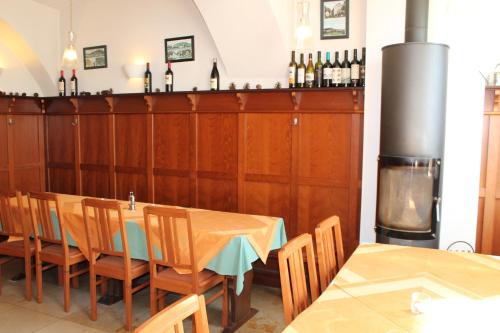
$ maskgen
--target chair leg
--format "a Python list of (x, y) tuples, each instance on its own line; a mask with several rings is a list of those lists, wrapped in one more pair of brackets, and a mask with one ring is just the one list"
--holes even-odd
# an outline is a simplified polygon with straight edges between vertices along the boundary
[(32, 273), (31, 260), (31, 256), (25, 258), (25, 296), (26, 300), (31, 301), (32, 297)]
[(158, 303), (156, 298), (157, 296), (156, 288), (151, 284), (150, 285), (150, 310), (151, 316), (154, 316), (158, 311)]
[(222, 326), (227, 328), (228, 324), (229, 309), (228, 290), (228, 285), (227, 278), (225, 278), (223, 282), (223, 295), (222, 314)]
[(64, 266), (63, 269), (63, 276), (64, 296), (64, 311), (69, 313), (71, 305), (70, 300), (70, 270), (69, 266)]
[(123, 290), (125, 306), (125, 329), (129, 332), (132, 328), (132, 294), (131, 281), (128, 281), (124, 280), (123, 283)]
[(43, 294), (42, 283), (42, 273), (43, 275), (42, 268), (42, 263), (39, 257), (37, 255), (36, 262), (36, 272), (37, 292), (37, 301), (38, 303), (42, 303)]
[(96, 276), (94, 270), (91, 265), (90, 270), (89, 278), (90, 282), (90, 319), (94, 321), (97, 319), (97, 299)]

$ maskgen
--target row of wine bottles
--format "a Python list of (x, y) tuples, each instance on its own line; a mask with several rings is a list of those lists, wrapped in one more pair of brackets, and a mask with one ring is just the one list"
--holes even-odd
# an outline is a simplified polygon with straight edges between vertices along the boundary
[[(167, 62), (167, 69), (164, 75), (165, 92), (170, 92), (174, 91), (174, 73), (170, 62)], [(213, 63), (212, 70), (210, 76), (210, 90), (220, 90), (220, 79), (218, 70), (217, 65), (217, 59), (213, 58)], [(144, 93), (153, 93), (152, 86), (152, 73), (150, 69), (150, 63), (146, 63), (146, 70), (144, 74)]]
[[(78, 79), (76, 76), (76, 71), (74, 68), (72, 71), (72, 75), (70, 79), (70, 92), (71, 96), (77, 96), (78, 94)], [(65, 96), (67, 95), (66, 86), (66, 80), (64, 76), (64, 72), (62, 69), (60, 72), (60, 77), (58, 81), (58, 88), (59, 96)]]
[(341, 64), (339, 60), (339, 51), (335, 52), (335, 60), (331, 63), (330, 52), (326, 52), (326, 62), (323, 63), (321, 57), (321, 51), (317, 51), (317, 61), (313, 65), (313, 60), (312, 53), (309, 53), (309, 57), (307, 67), (304, 62), (304, 54), (300, 53), (300, 62), (298, 65), (295, 60), (295, 51), (292, 51), (291, 61), (288, 68), (288, 74), (289, 88), (293, 88), (332, 87), (354, 87), (365, 86), (366, 48), (362, 47), (362, 60), (357, 60), (357, 49), (354, 49), (352, 61), (348, 61), (348, 50), (344, 50), (344, 59)]

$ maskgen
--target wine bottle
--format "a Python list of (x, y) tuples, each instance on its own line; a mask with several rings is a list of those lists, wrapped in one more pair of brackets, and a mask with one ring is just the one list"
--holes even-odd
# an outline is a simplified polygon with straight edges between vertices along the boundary
[(170, 61), (167, 61), (167, 69), (165, 73), (165, 91), (168, 92), (173, 92), (174, 82), (174, 74), (171, 68), (171, 64)]
[(313, 64), (312, 57), (312, 53), (309, 53), (309, 57), (308, 64), (306, 69), (305, 80), (305, 86), (308, 88), (312, 88), (314, 84), (315, 69)]
[(364, 46), (362, 49), (362, 57), (360, 65), (360, 84), (363, 88), (365, 85), (365, 81), (366, 63), (366, 49)]
[(341, 69), (341, 86), (344, 87), (349, 87), (351, 82), (351, 76), (350, 78), (351, 73), (350, 66), (351, 68), (350, 63), (348, 59), (348, 50), (344, 50), (344, 61), (342, 62)]
[(341, 82), (342, 74), (341, 65), (339, 61), (339, 53), (337, 50), (335, 53), (335, 61), (333, 65), (332, 76), (332, 86), (335, 87), (339, 87), (341, 86)]
[(147, 93), (152, 93), (152, 74), (150, 70), (150, 64), (149, 61), (146, 65), (147, 68), (146, 69), (144, 76), (144, 92)]
[(351, 63), (351, 74), (350, 72), (351, 78), (351, 86), (353, 87), (357, 87), (359, 86), (360, 72), (360, 63), (357, 58), (357, 49), (354, 49), (354, 53), (352, 62)]
[(317, 87), (322, 87), (323, 75), (323, 64), (321, 60), (321, 51), (318, 51), (317, 54), (317, 60), (315, 64), (315, 71), (314, 86)]
[(293, 51), (292, 50), (291, 61), (288, 68), (288, 76), (289, 88), (294, 88), (296, 87), (297, 79), (297, 64), (295, 60), (295, 51)]
[(76, 69), (73, 69), (72, 72), (72, 76), (70, 80), (71, 94), (71, 96), (78, 96), (78, 80), (76, 76)]
[(60, 72), (60, 77), (58, 81), (58, 86), (59, 96), (66, 96), (66, 81), (64, 77), (64, 72), (62, 69)]
[(322, 86), (325, 87), (331, 87), (332, 85), (333, 64), (330, 62), (330, 52), (326, 52), (326, 61), (324, 65), (323, 66), (323, 71)]
[(302, 52), (300, 55), (300, 62), (297, 68), (297, 82), (296, 86), (299, 88), (303, 88), (305, 83), (305, 77), (306, 67), (304, 63), (304, 55)]
[(210, 77), (210, 90), (219, 90), (220, 88), (220, 82), (219, 73), (217, 67), (217, 60), (215, 57), (213, 60), (213, 66)]

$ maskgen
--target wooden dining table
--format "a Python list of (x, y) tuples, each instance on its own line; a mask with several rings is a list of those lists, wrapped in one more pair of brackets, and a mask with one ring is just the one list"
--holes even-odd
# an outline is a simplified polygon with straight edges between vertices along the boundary
[(327, 289), (304, 311), (296, 317), (284, 331), (285, 333), (308, 332), (354, 333), (359, 332), (387, 333), (416, 332), (500, 332), (500, 259), (486, 255), (390, 245), (374, 244), (361, 244), (340, 271)]
[[(230, 315), (229, 326), (225, 328), (224, 332), (231, 332), (235, 330), (257, 312), (251, 307), (252, 263), (259, 259), (265, 263), (270, 251), (281, 248), (287, 242), (283, 218), (215, 211), (193, 208), (186, 208), (190, 215), (194, 245), (198, 253), (196, 266), (201, 270), (206, 268), (230, 277)], [(89, 258), (89, 252), (81, 202), (85, 197), (72, 195), (60, 194), (60, 211), (69, 245), (77, 247), (81, 250), (85, 257)], [(124, 218), (130, 255), (132, 259), (149, 260), (143, 213), (143, 208), (151, 204), (137, 202), (134, 210), (128, 209), (128, 202), (120, 201)], [(116, 249), (121, 251), (121, 241), (117, 216), (112, 217), (112, 232)], [(51, 217), (53, 222), (55, 235), (60, 238), (59, 221), (54, 207), (52, 207)], [(155, 229), (153, 221), (153, 228), (152, 243), (159, 246), (159, 231)], [(25, 195), (23, 204), (25, 213), (29, 215), (27, 198)], [(96, 226), (91, 224), (91, 240), (97, 235), (92, 230)], [(18, 203), (14, 198), (11, 203), (16, 208)], [(93, 218), (92, 211), (89, 211), (91, 222)], [(182, 271), (181, 274), (190, 272)]]

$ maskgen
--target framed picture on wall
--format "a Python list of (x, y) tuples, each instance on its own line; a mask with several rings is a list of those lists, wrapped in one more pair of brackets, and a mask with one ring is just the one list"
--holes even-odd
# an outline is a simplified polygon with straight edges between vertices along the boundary
[(92, 69), (107, 68), (107, 45), (102, 45), (100, 46), (96, 46), (83, 48), (84, 69), (87, 70)]
[(186, 36), (182, 37), (171, 38), (165, 39), (165, 61), (175, 62), (192, 61), (195, 59), (194, 36)]
[(321, 39), (338, 39), (349, 38), (349, 0), (321, 0), (320, 12), (321, 24), (321, 31), (320, 33)]

